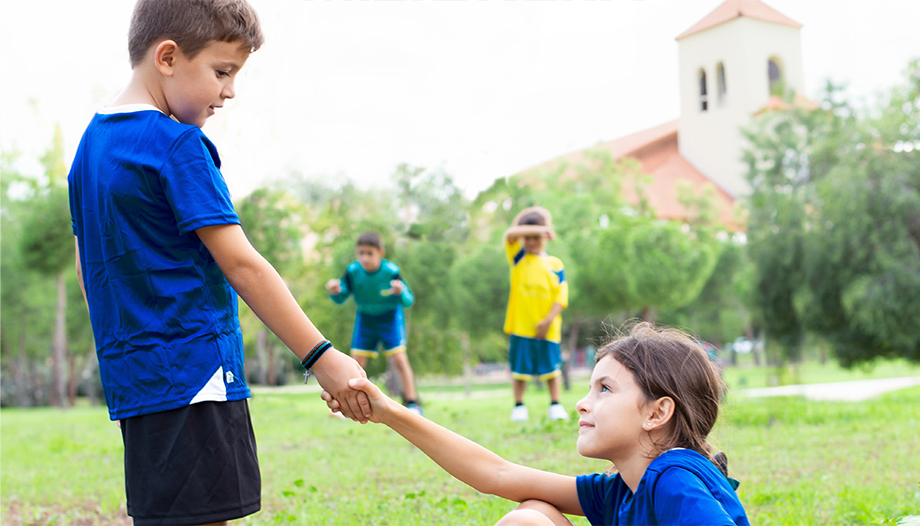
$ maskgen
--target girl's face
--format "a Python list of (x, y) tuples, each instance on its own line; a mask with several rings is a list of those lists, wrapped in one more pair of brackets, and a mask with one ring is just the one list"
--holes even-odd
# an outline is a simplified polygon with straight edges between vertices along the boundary
[(644, 410), (646, 406), (645, 398), (632, 373), (613, 357), (608, 356), (602, 359), (596, 364), (592, 374), (589, 393), (575, 405), (579, 415), (579, 434), (577, 442), (577, 450), (582, 456), (606, 460), (616, 463), (631, 457), (644, 451), (643, 441), (644, 429), (649, 411)]

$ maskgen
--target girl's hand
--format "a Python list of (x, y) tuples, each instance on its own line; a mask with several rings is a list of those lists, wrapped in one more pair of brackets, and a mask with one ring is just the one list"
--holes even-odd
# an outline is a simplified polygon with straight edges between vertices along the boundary
[[(380, 423), (395, 410), (402, 406), (395, 402), (386, 395), (374, 384), (366, 378), (361, 377), (359, 378), (354, 378), (348, 381), (348, 386), (352, 389), (367, 396), (371, 406), (371, 413), (369, 420), (375, 423)], [(329, 409), (334, 412), (340, 410), (340, 405), (329, 392), (323, 391), (320, 396), (326, 402)]]

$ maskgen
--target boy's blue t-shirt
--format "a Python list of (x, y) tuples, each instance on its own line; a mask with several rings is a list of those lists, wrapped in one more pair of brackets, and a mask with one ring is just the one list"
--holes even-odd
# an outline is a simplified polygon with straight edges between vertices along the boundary
[(745, 511), (727, 479), (711, 462), (695, 451), (684, 449), (669, 450), (653, 460), (646, 470), (634, 494), (619, 475), (594, 474), (577, 477), (576, 484), (581, 507), (590, 523), (596, 525), (750, 526)]
[[(414, 295), (401, 277), (399, 268), (395, 263), (382, 258), (379, 268), (373, 272), (367, 272), (359, 262), (355, 261), (349, 264), (340, 280), (342, 291), (338, 294), (329, 294), (333, 301), (338, 304), (344, 303), (350, 295), (354, 296), (358, 312), (364, 314), (377, 315), (393, 311), (399, 306), (408, 307), (414, 303)], [(389, 293), (391, 280), (403, 280), (403, 292), (398, 297)]]
[(200, 227), (240, 223), (221, 172), (216, 149), (198, 127), (176, 122), (150, 105), (131, 105), (96, 114), (83, 135), (68, 178), (73, 232), (79, 240), (79, 255), (106, 400), (112, 420), (170, 410), (197, 402), (237, 400), (251, 397), (244, 375), (244, 360), (236, 294), (195, 232)]

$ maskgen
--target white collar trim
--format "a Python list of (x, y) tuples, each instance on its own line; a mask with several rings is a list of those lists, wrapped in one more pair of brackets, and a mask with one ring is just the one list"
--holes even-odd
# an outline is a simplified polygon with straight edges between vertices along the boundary
[(125, 113), (131, 113), (143, 111), (156, 111), (163, 113), (160, 109), (150, 104), (144, 103), (138, 103), (134, 104), (130, 104), (101, 108), (97, 113), (107, 115)]

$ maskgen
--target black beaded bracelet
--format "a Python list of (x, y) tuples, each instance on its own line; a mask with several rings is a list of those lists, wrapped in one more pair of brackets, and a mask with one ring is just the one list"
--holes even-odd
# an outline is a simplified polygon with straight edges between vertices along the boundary
[(328, 339), (324, 339), (315, 345), (305, 356), (302, 360), (302, 366), (309, 369), (327, 349), (332, 347), (332, 343)]
[(325, 352), (333, 347), (330, 341), (325, 339), (314, 346), (314, 348), (306, 355), (302, 361), (302, 365), (305, 369), (304, 377), (306, 385), (312, 372), (312, 367)]

